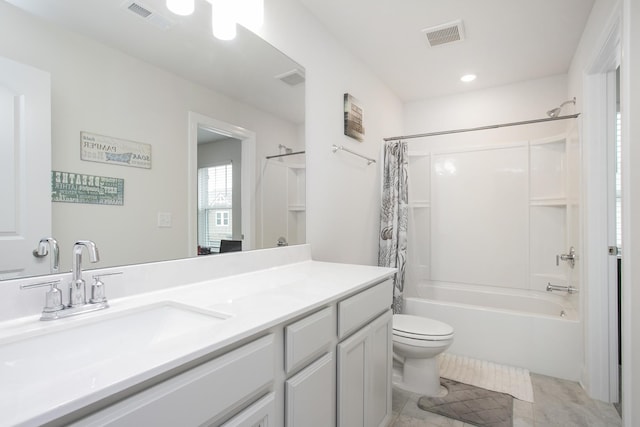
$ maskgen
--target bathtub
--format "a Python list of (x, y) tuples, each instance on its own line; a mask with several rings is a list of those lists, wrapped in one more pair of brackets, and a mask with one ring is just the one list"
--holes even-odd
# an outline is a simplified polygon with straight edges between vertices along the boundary
[(405, 297), (404, 312), (442, 321), (452, 326), (455, 334), (453, 344), (446, 352), (528, 369), (532, 372), (575, 381), (579, 380), (583, 362), (583, 348), (581, 324), (575, 310), (563, 303), (566, 298), (555, 295), (542, 295), (491, 290), (480, 290), (448, 285), (419, 285), (417, 289), (418, 297)]

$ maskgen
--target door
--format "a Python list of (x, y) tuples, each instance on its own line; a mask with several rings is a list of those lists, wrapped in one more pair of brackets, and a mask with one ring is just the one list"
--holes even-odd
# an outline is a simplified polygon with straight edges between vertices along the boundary
[(38, 246), (39, 239), (51, 236), (51, 193), (50, 189), (51, 163), (51, 126), (50, 77), (49, 73), (0, 57), (0, 201), (0, 280), (19, 276), (45, 274), (49, 272), (49, 258), (35, 258), (32, 251)]

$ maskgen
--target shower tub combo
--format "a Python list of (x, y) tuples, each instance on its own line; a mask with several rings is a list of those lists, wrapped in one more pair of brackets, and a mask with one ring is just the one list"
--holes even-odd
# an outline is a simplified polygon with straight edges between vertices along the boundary
[[(498, 134), (477, 134), (467, 139), (438, 137), (412, 142), (409, 151), (409, 217), (404, 312), (440, 321), (453, 327), (455, 334), (449, 353), (528, 369), (532, 372), (575, 381), (580, 379), (584, 361), (582, 324), (576, 311), (580, 295), (546, 291), (548, 282), (558, 291), (566, 287), (580, 288), (580, 268), (569, 262), (569, 247), (579, 247), (579, 149), (573, 131), (545, 138), (527, 140), (525, 130), (520, 141), (501, 140)], [(555, 117), (559, 112), (559, 107), (547, 113)]]
[(462, 285), (417, 284), (418, 297), (405, 297), (404, 313), (436, 319), (452, 326), (456, 335), (448, 353), (529, 369), (533, 372), (574, 381), (579, 380), (582, 366), (582, 339), (581, 326), (575, 310), (566, 304), (564, 296), (514, 292), (510, 290), (484, 290)]

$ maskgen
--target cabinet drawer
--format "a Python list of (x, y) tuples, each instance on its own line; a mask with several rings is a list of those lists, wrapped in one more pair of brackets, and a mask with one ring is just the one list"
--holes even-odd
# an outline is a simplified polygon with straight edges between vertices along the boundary
[(338, 338), (341, 339), (353, 332), (390, 307), (392, 302), (392, 280), (387, 280), (344, 300), (338, 303)]
[(250, 427), (275, 425), (275, 421), (273, 421), (275, 417), (275, 393), (271, 392), (222, 425), (221, 427)]
[(331, 306), (304, 318), (290, 325), (285, 328), (285, 370), (288, 374), (294, 371), (308, 363), (325, 352), (335, 336), (334, 317), (334, 308)]
[(79, 421), (78, 426), (172, 426), (188, 425), (195, 426), (210, 422), (227, 412), (241, 407), (265, 389), (274, 380), (274, 335), (268, 335), (145, 390)]

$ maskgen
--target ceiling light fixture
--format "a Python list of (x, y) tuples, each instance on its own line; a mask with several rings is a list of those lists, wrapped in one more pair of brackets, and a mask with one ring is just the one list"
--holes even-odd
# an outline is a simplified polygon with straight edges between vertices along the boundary
[(477, 76), (474, 74), (467, 74), (465, 75), (464, 75), (459, 79), (463, 82), (467, 83), (471, 82), (475, 80)]
[(173, 13), (182, 16), (186, 16), (190, 15), (194, 12), (195, 8), (195, 0), (166, 0), (166, 5), (169, 10)]
[(238, 6), (237, 23), (254, 32), (261, 28), (263, 23), (264, 9), (264, 0), (235, 0)]
[[(263, 25), (264, 7), (264, 0), (206, 0), (211, 4), (212, 28), (213, 35), (220, 40), (233, 40), (236, 36), (236, 25), (240, 24), (251, 31), (255, 32)], [(175, 14), (185, 16), (192, 14), (195, 8), (195, 0), (166, 0), (166, 5), (169, 10)]]
[(238, 16), (241, 9), (236, 4), (235, 0), (208, 0), (211, 4), (212, 18), (212, 30), (213, 34), (217, 39), (224, 40), (233, 40), (236, 36), (236, 25)]

